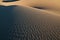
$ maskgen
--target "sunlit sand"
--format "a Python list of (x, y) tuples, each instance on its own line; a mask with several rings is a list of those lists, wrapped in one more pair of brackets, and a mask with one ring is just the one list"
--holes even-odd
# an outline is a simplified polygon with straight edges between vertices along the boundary
[[(53, 12), (59, 14), (60, 12), (60, 0), (22, 0), (14, 2), (2, 2), (2, 0), (0, 0), (0, 5), (10, 6), (11, 5), (16, 5), (20, 6), (18, 5), (24, 6), (37, 7), (41, 7), (45, 8), (45, 10), (50, 11), (48, 12)], [(43, 9), (43, 10), (44, 10), (44, 9)]]

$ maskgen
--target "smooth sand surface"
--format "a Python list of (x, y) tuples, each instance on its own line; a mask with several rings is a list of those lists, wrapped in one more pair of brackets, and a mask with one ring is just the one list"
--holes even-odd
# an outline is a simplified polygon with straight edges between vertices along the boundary
[(24, 6), (28, 6), (32, 7), (36, 8), (34, 7), (39, 8), (43, 8), (43, 10), (44, 10), (58, 14), (60, 14), (60, 1), (58, 0), (23, 0), (12, 2), (1, 2), (4, 0), (0, 0), (0, 5), (8, 6), (12, 5), (16, 5), (20, 6), (20, 5)]

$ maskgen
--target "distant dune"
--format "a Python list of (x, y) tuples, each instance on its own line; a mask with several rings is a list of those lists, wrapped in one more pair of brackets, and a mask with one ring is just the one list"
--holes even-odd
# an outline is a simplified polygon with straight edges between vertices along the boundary
[(48, 11), (54, 12), (55, 13), (60, 14), (60, 1), (58, 0), (23, 0), (12, 2), (2, 2), (2, 0), (0, 0), (0, 5), (10, 6), (11, 5), (19, 5), (20, 7), (20, 5), (24, 6), (28, 6), (32, 7), (41, 8), (44, 10), (44, 9)]
[[(39, 7), (43, 7), (48, 8), (55, 9), (59, 8), (60, 10), (60, 6), (59, 3), (60, 5), (60, 0), (19, 0), (21, 1), (11, 2), (3, 5), (13, 5), (11, 4), (17, 5), (15, 4), (19, 5), (22, 4), (23, 5), (34, 6)], [(6, 3), (6, 2), (5, 1), (5, 3)], [(2, 2), (2, 4), (3, 4), (3, 3)]]

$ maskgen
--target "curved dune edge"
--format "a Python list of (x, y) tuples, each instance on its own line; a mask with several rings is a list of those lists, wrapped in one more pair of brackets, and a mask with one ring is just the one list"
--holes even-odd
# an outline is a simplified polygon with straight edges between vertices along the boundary
[[(49, 4), (50, 4), (50, 6), (47, 3), (49, 2), (47, 0), (45, 2), (43, 1), (40, 2), (41, 1), (35, 0), (35, 1), (29, 0), (28, 2), (27, 0), (16, 1), (16, 2), (9, 2), (9, 3), (6, 3), (6, 2), (1, 2), (2, 0), (0, 0), (0, 5), (4, 5), (4, 6), (10, 6), (10, 5), (26, 6), (26, 7), (29, 7), (30, 6), (30, 7), (33, 7), (36, 6), (39, 7), (40, 6), (41, 7), (41, 6), (44, 6), (45, 8), (48, 8), (48, 9), (37, 9), (37, 10), (41, 10), (45, 12), (47, 12), (54, 15), (59, 15), (60, 16), (60, 10), (58, 9), (57, 8), (60, 8), (60, 7), (57, 6), (60, 5), (58, 4), (59, 2), (58, 1), (56, 2), (56, 0), (54, 1), (54, 0), (52, 2), (54, 1), (54, 3), (52, 4), (52, 3), (50, 4), (50, 3)], [(53, 6), (53, 4), (57, 3), (56, 5)], [(57, 7), (57, 8), (56, 8), (57, 10), (54, 9), (54, 8)], [(47, 2), (45, 5), (44, 3)], [(42, 4), (40, 5), (40, 3)], [(54, 6), (56, 6), (54, 7)], [(50, 1), (51, 2), (51, 1)], [(38, 2), (38, 3), (37, 3)], [(44, 2), (44, 3), (43, 2)], [(58, 3), (57, 3), (58, 2)], [(52, 5), (51, 4), (52, 4)], [(58, 5), (57, 5), (58, 4)], [(53, 8), (54, 7), (54, 8)], [(51, 9), (50, 9), (51, 8)]]
[(39, 9), (28, 6), (20, 5), (18, 6), (22, 7), (34, 10), (40, 13), (41, 12), (45, 13), (43, 14), (48, 14), (56, 16), (60, 16), (60, 15), (57, 11), (51, 10), (49, 10)]
[(44, 0), (46, 1), (42, 0), (21, 0), (19, 1), (6, 3), (7, 2), (1, 2), (3, 0), (0, 0), (0, 1), (2, 5), (7, 5), (5, 6), (12, 5), (25, 5), (35, 7), (41, 7), (53, 9), (60, 9), (60, 1), (58, 0)]
[(34, 7), (45, 7), (43, 8), (54, 10), (52, 9), (56, 10), (60, 10), (60, 1), (58, 0), (44, 0), (46, 1), (42, 0), (21, 0), (19, 1), (6, 3), (7, 2), (1, 2), (3, 0), (0, 0), (0, 6), (1, 5), (9, 6), (10, 5), (24, 5)]

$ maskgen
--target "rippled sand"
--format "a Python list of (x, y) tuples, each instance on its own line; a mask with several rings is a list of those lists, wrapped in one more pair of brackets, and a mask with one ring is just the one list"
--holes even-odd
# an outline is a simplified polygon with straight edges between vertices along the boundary
[(60, 16), (53, 14), (49, 12), (49, 13), (40, 9), (32, 8), (33, 7), (19, 6), (0, 6), (0, 38), (1, 36), (0, 40), (60, 40)]
[(43, 0), (39, 1), (41, 0), (33, 0), (35, 1), (29, 0), (24, 0), (13, 2), (6, 3), (7, 2), (2, 3), (4, 2), (1, 2), (3, 0), (0, 0), (0, 35), (0, 40), (60, 40), (60, 13), (59, 15), (60, 11), (60, 4), (59, 6), (60, 1), (58, 0), (51, 0), (53, 1), (49, 0), (50, 1), (46, 0), (45, 1)]

